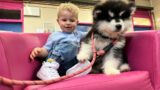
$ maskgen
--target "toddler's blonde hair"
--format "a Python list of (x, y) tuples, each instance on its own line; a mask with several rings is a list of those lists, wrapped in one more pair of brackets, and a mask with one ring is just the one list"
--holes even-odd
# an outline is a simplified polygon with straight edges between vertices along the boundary
[(58, 9), (57, 17), (59, 18), (59, 16), (61, 12), (61, 11), (66, 10), (70, 12), (78, 19), (78, 16), (79, 10), (78, 6), (75, 5), (71, 3), (61, 3)]

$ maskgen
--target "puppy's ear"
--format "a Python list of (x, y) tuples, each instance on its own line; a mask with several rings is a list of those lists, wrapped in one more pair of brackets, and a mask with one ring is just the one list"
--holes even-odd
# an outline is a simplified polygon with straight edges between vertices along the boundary
[(131, 15), (135, 15), (134, 14), (136, 10), (136, 7), (134, 2), (129, 2), (129, 4), (128, 4), (130, 8), (131, 12)]

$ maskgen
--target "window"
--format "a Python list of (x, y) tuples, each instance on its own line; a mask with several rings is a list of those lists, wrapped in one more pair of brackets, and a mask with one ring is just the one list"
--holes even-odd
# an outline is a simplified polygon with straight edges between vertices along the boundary
[(9, 31), (18, 32), (22, 32), (23, 30), (23, 3), (18, 3), (4, 2), (0, 2), (0, 31)]
[(134, 27), (134, 31), (150, 30), (154, 29), (153, 28), (153, 23), (151, 14), (149, 10), (137, 10), (135, 13), (134, 17), (133, 18)]
[(21, 19), (21, 11), (19, 10), (12, 10), (4, 9), (0, 9), (0, 19)]

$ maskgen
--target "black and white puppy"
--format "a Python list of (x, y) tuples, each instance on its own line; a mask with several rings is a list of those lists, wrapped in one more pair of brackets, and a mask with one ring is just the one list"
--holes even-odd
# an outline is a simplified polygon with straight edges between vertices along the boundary
[(116, 39), (117, 40), (116, 42), (110, 50), (104, 55), (97, 59), (94, 65), (93, 65), (91, 73), (103, 73), (109, 75), (115, 74), (119, 74), (121, 72), (126, 70), (130, 70), (130, 69), (129, 65), (125, 61), (123, 57), (123, 51), (125, 44), (125, 37), (123, 36), (124, 34), (132, 25), (131, 17), (135, 10), (135, 6), (134, 3), (122, 0), (105, 0), (105, 2), (99, 4), (94, 7), (93, 14), (93, 24), (90, 31), (88, 33), (81, 41), (81, 45), (80, 50), (77, 56), (77, 59), (82, 62), (85, 60), (91, 60), (92, 56), (92, 45), (91, 35), (93, 31), (94, 33), (94, 41), (96, 50), (101, 50), (103, 49), (112, 43), (112, 41)]

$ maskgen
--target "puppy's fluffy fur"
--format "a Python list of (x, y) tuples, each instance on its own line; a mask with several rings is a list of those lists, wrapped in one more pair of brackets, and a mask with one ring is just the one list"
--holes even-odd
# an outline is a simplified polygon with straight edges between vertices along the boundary
[(85, 60), (91, 60), (92, 54), (92, 50), (91, 45), (92, 47), (91, 35), (93, 31), (94, 33), (94, 37), (95, 47), (97, 50), (101, 50), (109, 45), (115, 38), (117, 41), (109, 51), (104, 55), (99, 57), (96, 61), (92, 68), (92, 73), (104, 73), (109, 75), (114, 74), (118, 74), (123, 71), (127, 70), (131, 69), (130, 68), (126, 61), (124, 60), (123, 55), (123, 51), (125, 44), (125, 39), (123, 35), (131, 26), (132, 24), (131, 17), (134, 11), (135, 11), (135, 7), (134, 3), (128, 2), (121, 0), (107, 0), (104, 2), (104, 0), (103, 1), (103, 3), (96, 5), (93, 11), (93, 24), (90, 31), (88, 33), (81, 41), (81, 45), (80, 50), (77, 56), (77, 59), (82, 62)]

